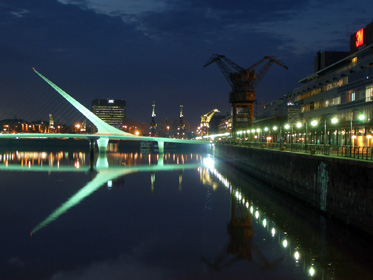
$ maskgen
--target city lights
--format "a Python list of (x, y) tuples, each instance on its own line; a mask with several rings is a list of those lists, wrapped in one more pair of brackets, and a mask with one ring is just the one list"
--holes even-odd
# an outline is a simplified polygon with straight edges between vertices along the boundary
[(316, 271), (315, 270), (312, 266), (309, 270), (309, 274), (312, 278), (314, 276)]
[(314, 120), (312, 121), (311, 122), (311, 126), (313, 126), (314, 127), (318, 125), (318, 121)]

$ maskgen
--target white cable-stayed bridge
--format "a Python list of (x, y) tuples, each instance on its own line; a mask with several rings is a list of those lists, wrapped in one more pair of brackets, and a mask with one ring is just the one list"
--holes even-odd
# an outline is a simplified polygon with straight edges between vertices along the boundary
[(0, 139), (19, 139), (23, 138), (27, 139), (43, 139), (47, 138), (54, 139), (64, 139), (68, 138), (85, 139), (89, 141), (96, 141), (100, 153), (105, 153), (106, 151), (109, 140), (139, 141), (149, 141), (158, 143), (158, 153), (164, 153), (164, 143), (200, 144), (208, 144), (210, 141), (198, 140), (178, 139), (161, 137), (139, 136), (120, 130), (106, 123), (75, 99), (55, 84), (40, 73), (33, 67), (34, 72), (46, 82), (75, 108), (97, 128), (97, 133), (91, 134), (44, 133), (24, 133), (4, 134), (0, 134)]

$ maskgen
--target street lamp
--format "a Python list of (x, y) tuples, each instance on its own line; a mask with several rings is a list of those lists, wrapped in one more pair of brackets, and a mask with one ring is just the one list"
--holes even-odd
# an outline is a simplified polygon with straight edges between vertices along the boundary
[[(352, 134), (352, 126), (353, 118), (355, 110), (354, 109), (351, 113), (350, 122), (350, 145), (353, 146), (353, 139), (355, 139), (356, 137), (355, 135), (355, 138), (354, 138)], [(360, 113), (357, 118), (360, 121), (364, 121), (365, 119), (365, 115), (360, 112)]]
[(275, 133), (278, 129), (278, 127), (277, 126), (273, 126), (273, 128), (272, 128), (274, 132), (273, 135), (274, 142), (277, 142), (278, 140), (278, 136), (277, 133), (275, 138)]
[[(285, 124), (284, 127), (286, 131), (287, 129), (287, 132), (290, 128), (290, 125), (289, 124)], [(289, 139), (289, 137), (288, 138), (288, 141), (292, 138)], [(288, 135), (289, 136), (289, 132), (288, 131)]]
[[(316, 127), (318, 125), (318, 121), (317, 120), (313, 120), (312, 122), (311, 120), (311, 125), (312, 127)], [(316, 144), (317, 142), (317, 137), (316, 139)], [(312, 143), (312, 138), (311, 140), (311, 145)]]
[[(331, 120), (332, 125), (334, 125), (338, 124), (339, 120), (339, 119), (335, 117), (334, 116)], [(337, 128), (336, 135), (336, 144), (338, 147), (338, 130)], [(329, 143), (330, 141), (330, 135), (329, 137)]]
[[(297, 122), (296, 125), (297, 129), (300, 129), (302, 127), (302, 123), (301, 122)], [(297, 136), (298, 132), (298, 130), (296, 134)], [(302, 135), (301, 133), (300, 135)], [(301, 138), (300, 140), (302, 140)], [(297, 138), (296, 137), (296, 139), (297, 139)]]
[(257, 128), (256, 131), (258, 134), (258, 142), (261, 142), (260, 137), (260, 128)]

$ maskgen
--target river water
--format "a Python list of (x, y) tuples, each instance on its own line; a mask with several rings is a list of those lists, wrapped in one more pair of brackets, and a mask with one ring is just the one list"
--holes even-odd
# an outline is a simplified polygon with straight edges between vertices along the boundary
[(145, 151), (115, 149), (104, 156), (92, 159), (87, 149), (65, 147), (60, 149), (3, 147), (0, 153), (0, 279), (66, 279), (70, 280), (123, 279), (373, 279), (373, 271), (371, 267), (371, 238), (351, 230), (278, 193), (268, 186), (234, 169), (231, 165), (208, 154), (167, 150), (163, 156)]

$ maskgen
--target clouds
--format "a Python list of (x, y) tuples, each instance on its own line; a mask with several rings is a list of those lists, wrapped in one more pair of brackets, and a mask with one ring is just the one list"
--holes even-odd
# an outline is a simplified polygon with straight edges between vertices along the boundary
[(124, 1), (120, 0), (58, 0), (59, 3), (77, 5), (84, 9), (89, 9), (101, 14), (112, 16), (125, 15), (136, 15), (148, 12), (156, 12), (162, 10), (166, 7), (166, 1), (160, 0), (128, 0)]
[[(82, 9), (94, 11), (99, 14), (103, 14), (113, 17), (119, 17), (126, 23), (132, 25), (135, 30), (152, 39), (156, 40), (177, 39), (181, 41), (192, 40), (202, 45), (217, 41), (230, 41), (240, 45), (248, 40), (259, 40), (266, 43), (272, 40), (276, 40), (275, 49), (292, 54), (301, 55), (307, 53), (311, 50), (315, 52), (321, 48), (336, 48), (341, 46), (341, 38), (346, 27), (340, 24), (348, 17), (355, 19), (365, 19), (371, 16), (370, 1), (366, 0), (361, 1), (358, 7), (349, 1), (300, 1), (288, 0), (279, 2), (274, 0), (258, 1), (199, 1), (195, 0), (189, 1), (146, 0), (137, 1), (103, 0), (87, 0), (83, 1), (65, 0), (59, 0), (60, 3), (76, 5)], [(348, 24), (362, 24), (362, 20), (356, 20), (356, 23)]]
[[(63, 88), (68, 90), (82, 102), (95, 98), (126, 98), (128, 102), (128, 117), (135, 119), (148, 119), (151, 111), (152, 100), (156, 100), (159, 119), (166, 117), (170, 107), (175, 108), (174, 116), (178, 115), (178, 105), (184, 101), (185, 116), (193, 114), (194, 122), (203, 114), (217, 107), (223, 112), (230, 112), (227, 94), (230, 89), (217, 69), (205, 69), (201, 67), (213, 53), (222, 53), (243, 67), (251, 65), (267, 54), (278, 56), (289, 68), (281, 87), (275, 81), (265, 89), (272, 93), (258, 95), (267, 97), (264, 103), (279, 97), (293, 88), (298, 80), (311, 73), (313, 57), (318, 50), (348, 50), (349, 35), (369, 22), (373, 11), (369, 0), (359, 1), (359, 6), (346, 0), (325, 2), (320, 0), (297, 1), (293, 0), (232, 1), (220, 0), (126, 0), (56, 0), (52, 1), (34, 0), (0, 1), (0, 55), (5, 67), (18, 74), (17, 78), (27, 79), (18, 73), (34, 66), (50, 78), (61, 77), (62, 84), (55, 80)], [(8, 72), (0, 71), (0, 80), (16, 80)], [(144, 100), (148, 100), (148, 111), (143, 113)], [(3, 88), (10, 88), (10, 84), (3, 84)], [(308, 66), (303, 61), (312, 61)], [(23, 89), (14, 89), (20, 94)], [(142, 96), (141, 100), (135, 96)]]
[[(319, 3), (312, 1), (302, 9), (293, 12), (294, 17), (259, 23), (256, 27), (256, 32), (271, 33), (273, 37), (283, 39), (283, 45), (279, 47), (282, 50), (291, 50), (292, 54), (299, 55), (303, 55), (310, 52), (315, 52), (319, 50), (348, 50), (349, 36), (357, 29), (367, 24), (366, 20), (372, 12), (370, 1), (361, 1), (361, 7), (356, 8), (356, 3), (345, 1), (334, 2), (334, 1)], [(364, 11), (360, 8), (364, 6), (368, 8)], [(351, 18), (351, 21), (345, 21), (346, 18)]]

